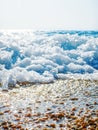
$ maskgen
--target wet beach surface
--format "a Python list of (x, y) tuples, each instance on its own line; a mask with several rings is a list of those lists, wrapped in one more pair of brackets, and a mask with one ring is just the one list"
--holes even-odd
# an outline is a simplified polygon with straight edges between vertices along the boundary
[(68, 79), (64, 80), (57, 80), (53, 83), (47, 84), (37, 84), (30, 86), (18, 86), (18, 88), (9, 89), (8, 92), (0, 90), (0, 129), (3, 130), (55, 130), (98, 130), (98, 81), (96, 80), (90, 81), (92, 80), (71, 79)]

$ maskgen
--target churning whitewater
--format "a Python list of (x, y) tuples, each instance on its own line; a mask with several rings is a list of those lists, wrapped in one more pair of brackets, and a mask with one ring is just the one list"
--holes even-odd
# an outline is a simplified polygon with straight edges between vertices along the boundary
[(35, 32), (28, 30), (30, 31), (0, 31), (0, 84), (1, 82), (3, 88), (7, 88), (9, 83), (10, 84), (15, 84), (18, 82), (28, 81), (29, 82), (51, 82), (59, 78), (66, 78), (71, 76), (78, 77), (95, 79), (97, 78), (98, 80), (98, 32), (96, 31), (35, 31)]

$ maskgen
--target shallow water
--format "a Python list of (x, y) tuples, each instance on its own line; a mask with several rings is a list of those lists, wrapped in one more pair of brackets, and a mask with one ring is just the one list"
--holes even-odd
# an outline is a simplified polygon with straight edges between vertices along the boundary
[[(22, 122), (21, 126), (24, 128), (28, 128), (30, 130), (34, 128), (35, 129), (43, 129), (45, 128), (50, 129), (54, 128), (50, 125), (55, 123), (56, 129), (55, 127), (56, 130), (60, 129), (60, 124), (64, 124), (63, 130), (67, 128), (66, 124), (72, 120), (71, 118), (68, 118), (68, 113), (71, 117), (74, 111), (75, 116), (81, 117), (87, 113), (94, 117), (98, 117), (95, 113), (98, 109), (98, 81), (83, 80), (79, 79), (78, 80), (72, 79), (68, 79), (70, 80), (57, 80), (53, 83), (49, 84), (38, 84), (28, 87), (25, 86), (18, 88), (7, 91), (9, 92), (4, 92), (0, 91), (0, 112), (4, 112), (0, 117), (0, 122), (7, 121), (17, 125), (20, 122)], [(59, 112), (59, 116), (57, 120), (54, 120), (54, 116), (56, 116)], [(48, 113), (49, 118), (46, 118), (46, 117)], [(18, 115), (19, 120), (16, 120), (16, 119)], [(79, 114), (80, 110), (81, 112), (80, 116)], [(32, 114), (28, 116), (26, 114)], [(8, 111), (9, 109), (9, 112), (5, 112)]]

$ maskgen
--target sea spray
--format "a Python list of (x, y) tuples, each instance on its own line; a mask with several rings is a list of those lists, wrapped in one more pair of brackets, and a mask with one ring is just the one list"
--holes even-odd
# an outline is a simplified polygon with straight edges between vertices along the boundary
[(1, 34), (0, 37), (0, 83), (1, 81), (3, 87), (7, 88), (9, 84), (13, 84), (14, 87), (17, 82), (31, 82), (35, 83), (37, 82), (48, 83), (53, 81), (56, 79), (60, 78), (73, 77), (78, 77), (91, 78), (96, 79), (98, 76), (98, 32), (96, 31), (51, 31), (39, 31), (33, 32), (29, 30), (26, 31), (0, 31)]

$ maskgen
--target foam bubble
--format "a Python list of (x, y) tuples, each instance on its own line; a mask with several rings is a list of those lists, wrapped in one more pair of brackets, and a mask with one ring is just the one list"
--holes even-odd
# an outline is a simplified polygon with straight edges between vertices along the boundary
[[(0, 66), (1, 70), (0, 71), (0, 75), (3, 75), (0, 77), (0, 81), (4, 82), (4, 79), (6, 76), (6, 85), (2, 85), (6, 87), (13, 78), (15, 83), (18, 81), (42, 82), (50, 82), (58, 78), (63, 78), (67, 76), (65, 75), (72, 74), (76, 75), (80, 74), (81, 75), (88, 74), (90, 77), (93, 73), (95, 78), (98, 72), (98, 32), (74, 32), (61, 31), (49, 32), (39, 32), (25, 31), (15, 32), (7, 31), (9, 32), (3, 31), (5, 32), (0, 32), (3, 35), (0, 35)], [(2, 73), (6, 73), (5, 77)]]

